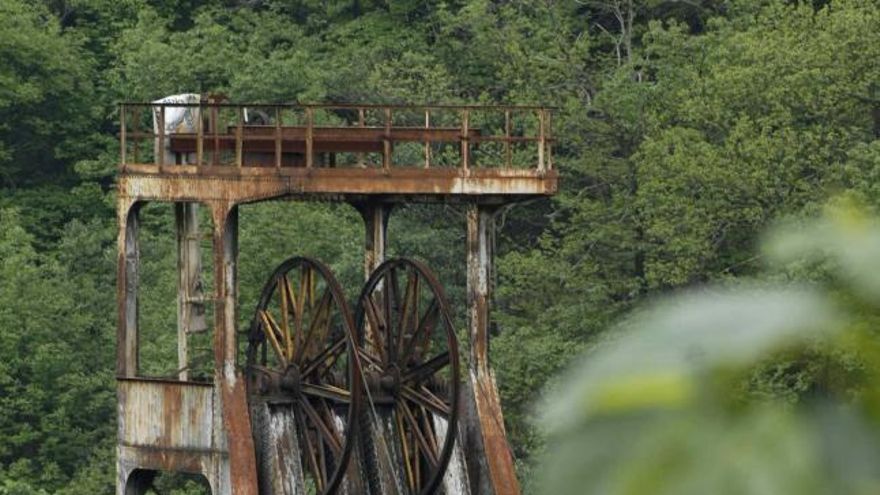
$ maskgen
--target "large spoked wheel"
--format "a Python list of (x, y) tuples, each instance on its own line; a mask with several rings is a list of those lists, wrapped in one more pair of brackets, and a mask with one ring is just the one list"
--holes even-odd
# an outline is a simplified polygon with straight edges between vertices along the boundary
[[(441, 481), (448, 465), (455, 441), (458, 421), (459, 375), (459, 357), (457, 340), (444, 291), (433, 274), (424, 264), (414, 260), (402, 258), (386, 261), (371, 275), (360, 296), (356, 313), (359, 361), (367, 387), (365, 413), (373, 417), (374, 435), (364, 435), (365, 457), (375, 468), (384, 461), (402, 463), (400, 475), (405, 478), (409, 493), (423, 495), (434, 493)], [(378, 423), (384, 424), (385, 438), (375, 428)]]
[[(301, 467), (291, 471), (290, 476), (303, 479), (284, 481), (276, 486), (302, 485), (311, 493), (324, 494), (335, 493), (345, 475), (354, 443), (357, 411), (361, 393), (360, 374), (354, 359), (354, 338), (352, 317), (340, 286), (327, 267), (315, 260), (295, 256), (281, 264), (275, 271), (264, 288), (251, 325), (247, 355), (247, 368), (249, 399), (275, 417), (256, 419), (255, 430), (268, 428), (267, 423), (293, 422), (286, 431), (296, 431), (294, 440), (273, 438), (275, 443), (298, 442), (298, 452), (289, 454), (291, 458), (301, 458)], [(285, 450), (275, 445), (261, 445), (265, 457)], [(265, 488), (262, 493), (273, 491)]]

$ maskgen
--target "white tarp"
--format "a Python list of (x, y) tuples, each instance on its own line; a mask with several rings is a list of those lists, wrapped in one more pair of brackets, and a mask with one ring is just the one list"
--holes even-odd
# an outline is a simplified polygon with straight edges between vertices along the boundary
[[(166, 136), (178, 133), (197, 133), (197, 126), (200, 120), (200, 112), (198, 107), (170, 106), (164, 106), (164, 132)], [(165, 97), (151, 102), (157, 105), (153, 107), (153, 131), (156, 136), (156, 142), (155, 149), (157, 158), (159, 153), (158, 144), (158, 136), (161, 117), (161, 104), (171, 104), (175, 103), (196, 104), (200, 103), (200, 95), (188, 93)], [(166, 138), (164, 144), (165, 164), (170, 165), (176, 163), (174, 155), (170, 151), (170, 140)], [(189, 156), (184, 155), (180, 157), (182, 163), (187, 163)]]

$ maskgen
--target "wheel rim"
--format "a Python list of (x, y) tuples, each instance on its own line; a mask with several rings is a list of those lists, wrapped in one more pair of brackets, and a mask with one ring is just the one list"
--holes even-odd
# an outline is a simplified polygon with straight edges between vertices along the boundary
[(302, 467), (319, 495), (334, 493), (345, 476), (353, 447), (356, 424), (355, 417), (359, 406), (361, 389), (357, 364), (353, 356), (354, 328), (350, 311), (338, 282), (326, 266), (311, 258), (295, 257), (285, 261), (275, 271), (265, 285), (251, 325), (247, 358), (248, 391), (252, 401), (292, 409), (302, 460)]
[[(459, 387), (459, 357), (457, 340), (451, 320), (447, 299), (436, 277), (424, 264), (412, 259), (399, 258), (385, 262), (372, 273), (360, 296), (356, 313), (359, 366), (363, 369), (367, 390), (367, 414), (378, 414), (379, 409), (390, 417), (396, 431), (394, 435), (400, 455), (404, 463), (404, 477), (411, 494), (432, 494), (441, 481), (451, 456), (457, 431)], [(446, 434), (438, 434), (438, 419), (445, 421)]]

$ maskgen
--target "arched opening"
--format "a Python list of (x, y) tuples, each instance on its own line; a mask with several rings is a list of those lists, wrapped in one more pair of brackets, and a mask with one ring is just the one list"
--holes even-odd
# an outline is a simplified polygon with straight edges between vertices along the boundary
[(140, 469), (136, 469), (129, 475), (125, 489), (125, 495), (211, 495), (212, 491), (209, 480), (203, 475), (191, 473), (159, 471)]

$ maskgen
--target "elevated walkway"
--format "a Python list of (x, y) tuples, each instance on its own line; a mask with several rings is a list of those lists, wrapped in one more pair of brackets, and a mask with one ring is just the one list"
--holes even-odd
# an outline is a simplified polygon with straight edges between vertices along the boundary
[(220, 199), (240, 203), (283, 197), (302, 197), (346, 201), (376, 200), (391, 202), (401, 201), (502, 203), (555, 194), (558, 176), (553, 168), (550, 109), (542, 107), (318, 105), (223, 104), (211, 103), (125, 103), (120, 105), (120, 194), (138, 200), (194, 201)]

